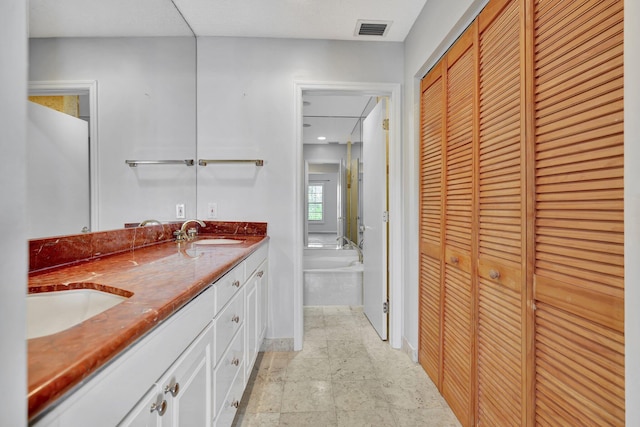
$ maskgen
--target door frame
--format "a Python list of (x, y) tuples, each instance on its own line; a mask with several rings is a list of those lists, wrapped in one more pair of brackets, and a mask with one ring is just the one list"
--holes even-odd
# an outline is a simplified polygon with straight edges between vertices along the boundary
[(332, 82), (310, 81), (294, 81), (294, 114), (295, 150), (294, 185), (295, 191), (294, 204), (295, 219), (293, 256), (294, 266), (293, 305), (294, 315), (294, 350), (298, 351), (302, 349), (304, 336), (304, 314), (303, 295), (304, 277), (303, 268), (304, 226), (303, 222), (304, 188), (303, 128), (303, 104), (302, 97), (304, 92), (312, 92), (325, 95), (355, 95), (388, 96), (390, 105), (389, 156), (389, 210), (390, 214), (388, 247), (389, 253), (389, 302), (390, 306), (389, 321), (389, 344), (394, 348), (401, 348), (402, 339), (403, 269), (405, 255), (402, 240), (403, 197), (402, 186), (402, 156), (401, 137), (402, 117), (401, 112), (402, 102), (400, 83)]
[(97, 80), (80, 80), (76, 81), (28, 81), (28, 92), (29, 96), (81, 95), (89, 95), (90, 118), (89, 125), (89, 163), (90, 185), (90, 227), (91, 231), (98, 231), (99, 225), (99, 191), (98, 134), (98, 113), (97, 90)]

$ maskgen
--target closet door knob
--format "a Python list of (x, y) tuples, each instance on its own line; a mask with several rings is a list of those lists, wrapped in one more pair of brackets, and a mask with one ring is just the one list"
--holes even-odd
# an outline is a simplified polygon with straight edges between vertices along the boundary
[(459, 262), (459, 258), (456, 256), (451, 256), (450, 258), (450, 262), (453, 264), (458, 264)]
[(489, 275), (491, 279), (498, 279), (500, 276), (500, 272), (492, 269), (492, 270), (489, 271)]

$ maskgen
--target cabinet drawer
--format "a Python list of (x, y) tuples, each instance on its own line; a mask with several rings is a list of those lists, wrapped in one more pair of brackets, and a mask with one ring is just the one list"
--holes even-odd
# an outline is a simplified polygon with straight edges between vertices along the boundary
[(213, 284), (216, 296), (215, 301), (215, 307), (214, 316), (218, 314), (220, 311), (240, 289), (244, 281), (244, 263), (241, 263)]
[(214, 347), (215, 351), (215, 366), (226, 350), (233, 337), (243, 324), (245, 315), (244, 310), (244, 297), (243, 293), (238, 293), (232, 300), (223, 310), (215, 320), (215, 343)]
[(232, 385), (234, 379), (244, 365), (244, 330), (242, 326), (236, 334), (231, 344), (221, 359), (214, 371), (213, 386), (214, 393), (213, 394), (214, 401), (213, 414), (214, 418), (219, 414), (223, 403)]
[(245, 260), (246, 278), (249, 278), (259, 265), (267, 258), (268, 252), (268, 245), (263, 245)]
[(241, 372), (244, 367), (240, 363), (240, 369), (233, 382), (228, 394), (223, 401), (221, 410), (214, 424), (215, 427), (228, 427), (232, 425), (238, 407), (243, 394), (244, 384), (243, 377)]

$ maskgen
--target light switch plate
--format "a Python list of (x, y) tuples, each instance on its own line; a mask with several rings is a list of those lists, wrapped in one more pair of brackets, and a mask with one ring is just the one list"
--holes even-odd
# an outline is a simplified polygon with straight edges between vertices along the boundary
[(217, 214), (217, 203), (216, 203), (210, 202), (212, 203), (208, 203), (208, 207), (207, 214), (208, 219), (216, 219), (218, 215)]
[(176, 204), (176, 219), (185, 219), (186, 217), (185, 208), (185, 204), (183, 203), (178, 203), (180, 204)]

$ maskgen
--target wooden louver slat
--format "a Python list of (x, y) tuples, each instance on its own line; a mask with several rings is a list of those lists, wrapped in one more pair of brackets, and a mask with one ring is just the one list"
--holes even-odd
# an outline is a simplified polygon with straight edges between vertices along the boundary
[[(524, 202), (521, 128), (522, 124), (521, 98), (520, 19), (520, 2), (515, 0), (507, 2), (501, 11), (480, 30), (479, 39), (479, 172), (479, 225), (478, 238), (480, 263), (489, 265), (491, 270), (499, 271), (503, 277), (512, 273), (512, 288), (483, 275), (486, 270), (481, 267), (478, 285), (477, 376), (478, 392), (478, 425), (522, 425), (525, 418), (525, 396), (522, 389), (525, 379), (522, 352), (525, 338), (522, 314), (526, 295), (523, 291), (522, 276), (524, 229), (523, 224)], [(502, 37), (506, 32), (511, 36)]]
[(536, 417), (544, 419), (554, 418), (559, 424), (602, 425), (624, 425), (624, 342), (623, 289), (624, 285), (623, 160), (623, 70), (622, 65), (623, 1), (617, 0), (555, 2), (550, 0), (538, 0), (535, 5), (534, 20), (535, 69), (534, 73), (535, 109), (535, 251), (534, 278), (537, 284), (534, 296), (536, 306), (535, 323)]
[(443, 159), (442, 146), (442, 129), (443, 109), (442, 105), (443, 87), (442, 77), (437, 76), (423, 88), (421, 97), (420, 190), (420, 225), (419, 229), (420, 247), (419, 294), (419, 361), (435, 384), (439, 384), (441, 357), (441, 313), (440, 309), (441, 293), (441, 274), (442, 230), (442, 163)]

